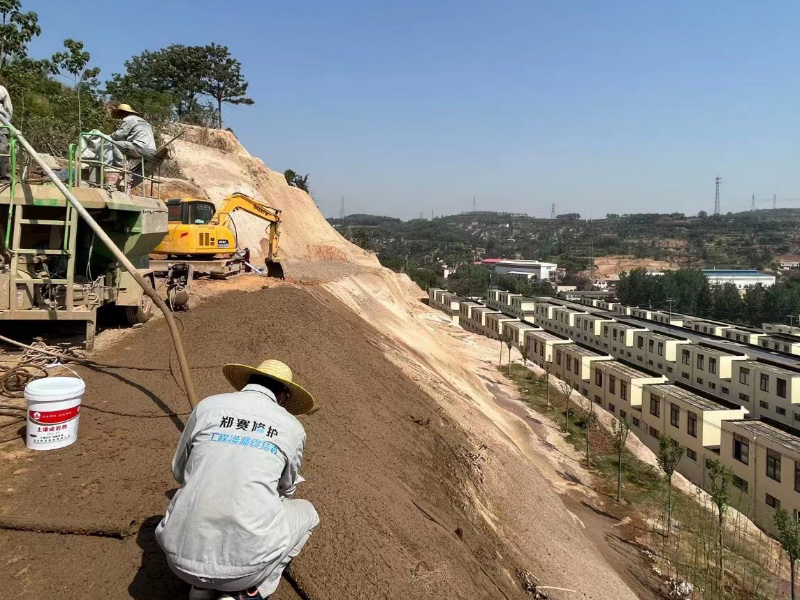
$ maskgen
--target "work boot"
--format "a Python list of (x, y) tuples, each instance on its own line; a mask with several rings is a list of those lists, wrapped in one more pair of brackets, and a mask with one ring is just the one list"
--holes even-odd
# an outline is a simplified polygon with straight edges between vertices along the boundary
[(269, 597), (265, 599), (260, 593), (257, 588), (254, 587), (240, 592), (223, 593), (218, 600), (269, 600)]
[(218, 592), (214, 590), (199, 588), (192, 586), (189, 595), (189, 600), (216, 600)]

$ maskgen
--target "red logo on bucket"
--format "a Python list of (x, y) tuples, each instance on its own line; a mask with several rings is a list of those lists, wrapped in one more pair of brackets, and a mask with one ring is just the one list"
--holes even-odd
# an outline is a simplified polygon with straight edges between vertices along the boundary
[(71, 408), (55, 411), (47, 412), (33, 411), (29, 411), (29, 417), (33, 423), (43, 425), (49, 425), (63, 423), (71, 420), (77, 417), (81, 406), (76, 406)]

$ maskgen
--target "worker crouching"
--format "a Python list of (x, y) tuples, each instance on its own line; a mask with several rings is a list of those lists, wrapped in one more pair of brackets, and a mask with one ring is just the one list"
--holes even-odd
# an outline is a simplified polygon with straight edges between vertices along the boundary
[(317, 512), (309, 501), (291, 498), (297, 485), (304, 479), (299, 475), (306, 438), (304, 428), (294, 415), (308, 413), (314, 406), (313, 396), (293, 381), (291, 369), (281, 361), (267, 360), (258, 367), (230, 364), (223, 368), (224, 375), (237, 391), (208, 397), (198, 404), (188, 419), (173, 460), (173, 477), (181, 485), (156, 531), (156, 537), (174, 573), (192, 586), (190, 600), (222, 598), (267, 598), (277, 588), (281, 574), (290, 561), (298, 554), (319, 522)]

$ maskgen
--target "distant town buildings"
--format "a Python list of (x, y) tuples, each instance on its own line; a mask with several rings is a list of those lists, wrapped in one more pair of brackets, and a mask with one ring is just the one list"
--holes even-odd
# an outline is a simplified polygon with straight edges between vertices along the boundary
[(558, 269), (557, 264), (531, 260), (494, 259), (490, 258), (482, 260), (481, 264), (494, 269), (496, 274), (508, 274), (527, 278), (528, 280), (545, 281), (555, 281)]
[(775, 284), (776, 280), (775, 276), (770, 274), (762, 273), (755, 269), (749, 270), (719, 269), (702, 269), (703, 274), (708, 278), (710, 284), (718, 284), (733, 283), (739, 290), (743, 290), (748, 287), (760, 284), (765, 287), (769, 287)]

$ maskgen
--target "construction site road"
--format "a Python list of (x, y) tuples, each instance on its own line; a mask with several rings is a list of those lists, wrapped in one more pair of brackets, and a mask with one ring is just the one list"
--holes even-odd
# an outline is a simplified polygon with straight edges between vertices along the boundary
[[(462, 491), (476, 474), (469, 453), (470, 443), (460, 427), (437, 412), (437, 403), (381, 353), (379, 333), (325, 291), (281, 287), (249, 292), (231, 292), (199, 306), (181, 317), (190, 364), (205, 366), (192, 372), (201, 397), (229, 390), (220, 370), (207, 365), (234, 362), (253, 364), (271, 356), (292, 365), (296, 378), (316, 396), (321, 409), (301, 418), (307, 430), (308, 443), (299, 495), (314, 502), (323, 522), (292, 568), (309, 598), (526, 598), (514, 574), (525, 566), (482, 516), (472, 513)], [(188, 405), (176, 378), (168, 372), (75, 367), (87, 384), (78, 443), (59, 451), (36, 453), (25, 450), (21, 439), (5, 445), (0, 466), (0, 514), (56, 524), (61, 520), (87, 528), (131, 528), (135, 533), (125, 539), (0, 530), (0, 574), (5, 597), (50, 596), (65, 600), (96, 598), (172, 599), (185, 597), (188, 587), (170, 573), (153, 533), (176, 487), (170, 475), (170, 462), (185, 415)], [(156, 321), (134, 331), (96, 356), (100, 361), (150, 366), (177, 365), (164, 324)], [(279, 598), (292, 598), (288, 590), (280, 589)], [(125, 417), (115, 413), (138, 414), (149, 418)]]

